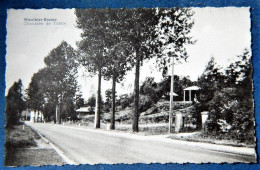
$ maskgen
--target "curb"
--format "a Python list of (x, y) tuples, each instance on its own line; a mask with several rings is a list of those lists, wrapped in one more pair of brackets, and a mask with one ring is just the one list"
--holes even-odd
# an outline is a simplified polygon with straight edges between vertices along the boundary
[(37, 131), (34, 129), (37, 134), (47, 143), (57, 152), (59, 156), (61, 156), (64, 161), (68, 164), (73, 165), (80, 165), (78, 164), (66, 156), (62, 150), (58, 148), (55, 144), (51, 142)]

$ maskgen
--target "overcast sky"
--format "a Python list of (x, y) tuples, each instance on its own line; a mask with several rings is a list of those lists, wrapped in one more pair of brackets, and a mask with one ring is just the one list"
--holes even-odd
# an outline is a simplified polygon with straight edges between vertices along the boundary
[[(8, 90), (15, 80), (16, 81), (21, 78), (25, 89), (27, 88), (32, 75), (44, 66), (43, 58), (47, 56), (49, 52), (60, 44), (64, 40), (68, 42), (72, 47), (76, 48), (76, 42), (80, 40), (80, 35), (81, 31), (75, 27), (75, 22), (76, 18), (73, 9), (56, 9), (48, 10), (44, 9), (38, 10), (12, 10), (8, 10), (7, 27), (7, 53), (6, 60), (7, 64), (6, 73), (6, 85)], [(186, 63), (179, 64), (175, 66), (175, 72), (177, 75), (190, 76), (191, 80), (196, 80), (202, 73), (206, 65), (212, 56), (220, 66), (225, 67), (238, 55), (242, 54), (243, 50), (246, 48), (250, 49), (251, 40), (250, 27), (250, 17), (249, 8), (241, 8), (229, 7), (227, 8), (192, 8), (195, 12), (194, 19), (195, 23), (191, 33), (192, 37), (197, 41), (196, 45), (188, 46), (188, 51), (189, 57)], [(82, 70), (79, 74), (79, 82), (84, 98), (88, 98), (96, 89), (96, 77), (91, 78)], [(154, 61), (150, 61), (141, 67), (140, 84), (148, 76), (155, 76), (155, 81), (160, 81), (162, 77), (155, 67)], [(119, 94), (133, 92), (134, 71), (130, 71), (122, 83), (116, 86)], [(24, 19), (26, 18), (38, 18), (42, 19), (46, 18), (53, 19), (63, 23), (62, 25), (55, 25), (51, 21), (51, 25), (26, 25)], [(105, 89), (111, 88), (111, 82), (102, 81), (102, 92), (104, 95)]]

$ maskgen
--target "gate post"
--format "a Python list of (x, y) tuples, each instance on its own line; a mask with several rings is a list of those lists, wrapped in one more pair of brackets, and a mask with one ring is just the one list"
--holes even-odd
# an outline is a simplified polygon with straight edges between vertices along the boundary
[(201, 113), (202, 127), (203, 129), (204, 127), (209, 115), (209, 112), (208, 111), (204, 111), (202, 112)]
[(175, 119), (175, 132), (177, 132), (177, 133), (181, 131), (183, 127), (183, 116), (181, 112), (176, 112)]

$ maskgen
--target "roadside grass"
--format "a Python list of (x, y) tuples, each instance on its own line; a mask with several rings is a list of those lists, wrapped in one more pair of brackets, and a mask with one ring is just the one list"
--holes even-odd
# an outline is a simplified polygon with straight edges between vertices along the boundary
[(35, 166), (54, 165), (60, 165), (60, 166), (65, 164), (58, 154), (54, 150), (50, 149), (41, 149), (23, 148), (12, 148), (8, 150), (8, 156), (5, 157), (5, 166), (10, 166), (14, 167), (21, 166)]
[(255, 148), (255, 144), (246, 143), (244, 142), (240, 142), (236, 140), (220, 139), (215, 136), (209, 136), (205, 135), (201, 132), (195, 132), (191, 133), (185, 133), (173, 134), (168, 137), (168, 138), (173, 139), (186, 141), (199, 142), (209, 143), (214, 144), (225, 145), (229, 146), (244, 147)]
[[(234, 146), (238, 146), (255, 147), (255, 141), (249, 139), (242, 141), (237, 140), (237, 139), (232, 137), (232, 135), (228, 134), (215, 135), (211, 133), (207, 135), (207, 134), (201, 132), (196, 130), (196, 126), (190, 123), (184, 124), (184, 128), (180, 134), (187, 134), (186, 132), (193, 135), (186, 136), (177, 134), (168, 134), (168, 125), (167, 125), (169, 114), (169, 101), (161, 100), (155, 104), (150, 108), (146, 111), (140, 113), (139, 120), (139, 130), (138, 134), (143, 135), (168, 135), (173, 139), (189, 141), (198, 142), (203, 142), (217, 144), (227, 145)], [(131, 123), (132, 122), (131, 117), (133, 110), (131, 107), (126, 107), (126, 108), (116, 111), (115, 116), (115, 120), (116, 122), (115, 127), (115, 131), (120, 132), (133, 133)], [(194, 111), (194, 107), (193, 107), (192, 103), (188, 103), (176, 102), (174, 106), (175, 111), (181, 112), (183, 115), (187, 115)], [(100, 129), (106, 130), (110, 130), (109, 126), (111, 114), (110, 112), (105, 112), (101, 114), (101, 125)], [(92, 115), (91, 119), (86, 120), (86, 122), (71, 123), (70, 125), (75, 126), (80, 126), (88, 128), (94, 129), (94, 115)], [(155, 126), (143, 126), (149, 124)], [(159, 126), (159, 124), (165, 124), (165, 126)], [(174, 133), (174, 126), (173, 131)]]
[(8, 148), (14, 148), (31, 147), (36, 147), (37, 145), (36, 141), (33, 139), (40, 139), (40, 136), (34, 131), (29, 127), (23, 124), (19, 124), (21, 125), (17, 125), (12, 128), (8, 129), (6, 129), (6, 138), (5, 147)]
[[(156, 124), (150, 124), (154, 126), (141, 126), (145, 124), (139, 124), (139, 132), (134, 134), (146, 135), (144, 136), (155, 135), (169, 135), (168, 138), (178, 140), (188, 141), (195, 142), (200, 142), (223, 145), (241, 147), (249, 147), (254, 148), (256, 144), (242, 142), (235, 140), (223, 138), (222, 139), (217, 137), (218, 136), (209, 136), (204, 134), (200, 131), (197, 131), (193, 128), (186, 130), (189, 132), (174, 133), (174, 124), (173, 127), (173, 133), (169, 134), (168, 130), (168, 126), (166, 122), (165, 125), (161, 126), (156, 126)], [(113, 131), (118, 132), (133, 133), (131, 124), (125, 124), (117, 122)], [(82, 128), (87, 128), (94, 129), (94, 125), (93, 122), (83, 122), (85, 123), (80, 123)], [(109, 128), (109, 124), (101, 123), (101, 128), (99, 129), (106, 130), (110, 130)], [(75, 123), (70, 123), (72, 124), (67, 124), (65, 125), (74, 126), (79, 126), (79, 125)]]
[[(151, 135), (164, 135), (168, 134), (168, 127), (166, 126), (156, 126), (152, 127), (139, 127), (139, 131), (138, 133), (146, 136)], [(130, 132), (130, 133), (132, 132), (132, 128), (130, 127), (128, 127), (116, 126), (115, 130), (120, 131)]]
[(24, 124), (19, 124), (21, 125), (15, 125), (13, 128), (5, 129), (6, 134), (5, 151), (5, 163), (4, 161), (5, 166), (10, 166), (14, 167), (19, 166), (26, 166), (30, 165), (32, 166), (53, 165), (62, 165), (65, 163), (64, 162), (60, 156), (51, 148), (46, 144), (45, 143), (46, 147), (40, 147), (38, 146), (39, 140), (42, 140), (38, 134), (32, 129)]

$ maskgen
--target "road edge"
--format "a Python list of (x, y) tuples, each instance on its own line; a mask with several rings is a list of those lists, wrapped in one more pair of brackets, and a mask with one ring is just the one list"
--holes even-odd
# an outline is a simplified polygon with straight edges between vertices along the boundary
[[(146, 136), (135, 134), (131, 136), (128, 135), (130, 134), (124, 133), (118, 133), (114, 131), (109, 131), (102, 129), (91, 129), (79, 127), (66, 126), (58, 125), (54, 125), (56, 126), (60, 126), (66, 128), (70, 128), (75, 129), (92, 132), (103, 134), (107, 134), (113, 136), (122, 136), (126, 138), (134, 138), (139, 140), (143, 140), (149, 138), (154, 141), (163, 141), (167, 143), (183, 143), (186, 145), (192, 146), (193, 147), (197, 147), (213, 151), (227, 153), (231, 154), (235, 154), (249, 156), (253, 156), (257, 158), (257, 154), (255, 149), (251, 148), (246, 148), (240, 147), (230, 146), (215, 144), (200, 142), (187, 141), (174, 139), (171, 139), (165, 136), (169, 136), (167, 135), (163, 135), (162, 137), (158, 138), (155, 136)], [(248, 152), (242, 151), (241, 149), (249, 149), (252, 151)], [(216, 146), (220, 147), (219, 149), (215, 148)], [(139, 136), (138, 137), (138, 138), (135, 137)], [(232, 149), (227, 149), (230, 148)]]
[[(77, 163), (66, 156), (63, 151), (52, 142), (45, 137), (37, 131), (37, 130), (30, 126), (43, 140), (54, 149), (57, 153), (66, 163), (66, 164), (73, 165), (80, 165), (78, 164)], [(26, 124), (27, 125), (29, 126), (30, 125)]]
[(137, 134), (132, 134), (123, 132), (118, 133), (117, 131), (110, 131), (102, 129), (92, 129), (85, 127), (68, 126), (64, 125), (50, 124), (53, 126), (58, 126), (64, 128), (81, 130), (82, 131), (87, 131), (102, 134), (106, 134), (110, 136), (118, 136), (130, 139), (145, 140), (150, 139), (148, 140), (157, 141), (162, 141), (171, 144), (180, 143), (196, 148), (200, 148), (205, 149), (211, 151), (219, 152), (223, 153), (240, 155), (249, 156), (253, 156), (257, 161), (257, 154), (255, 149), (251, 148), (247, 148), (222, 145), (207, 143), (201, 142), (185, 141), (181, 140), (171, 139), (167, 137), (169, 135), (149, 136), (145, 136)]

